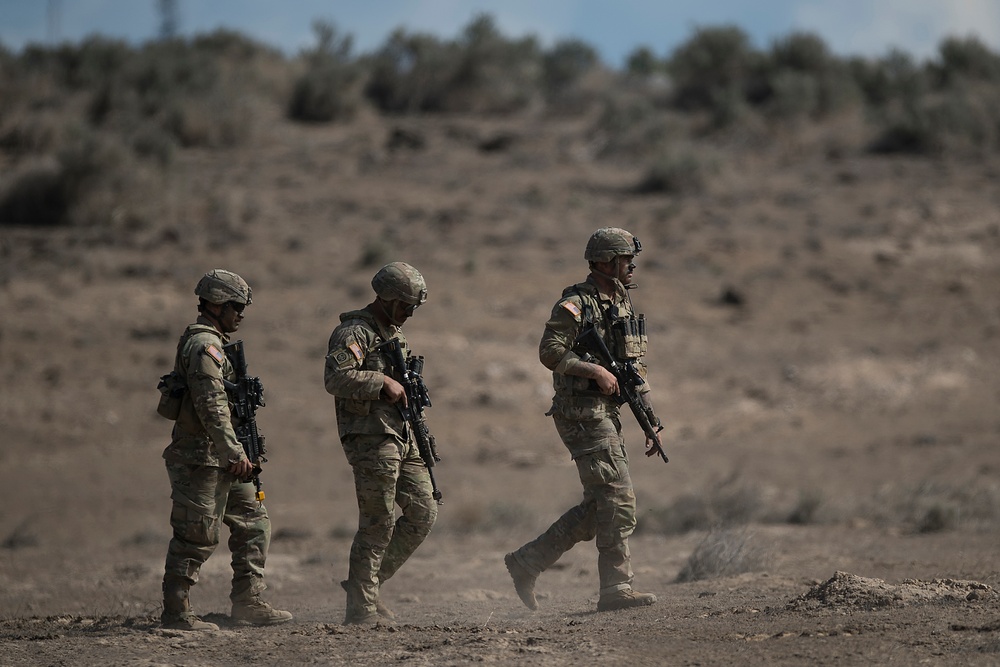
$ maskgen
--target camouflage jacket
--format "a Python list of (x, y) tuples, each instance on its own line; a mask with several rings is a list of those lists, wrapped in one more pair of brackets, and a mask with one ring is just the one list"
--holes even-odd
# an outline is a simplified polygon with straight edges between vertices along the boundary
[(174, 370), (185, 379), (187, 387), (182, 399), (180, 412), (174, 425), (171, 444), (163, 451), (163, 458), (172, 462), (227, 468), (231, 462), (245, 457), (243, 449), (237, 439), (232, 421), (229, 399), (222, 380), (235, 381), (235, 370), (222, 349), (229, 339), (212, 326), (209, 320), (199, 316), (196, 323), (188, 326), (179, 342)]
[(382, 327), (368, 308), (340, 314), (341, 324), (336, 327), (330, 336), (325, 364), (324, 379), (326, 391), (335, 397), (338, 428), (341, 439), (357, 434), (387, 434), (395, 436), (404, 441), (408, 438), (408, 430), (397, 406), (380, 398), (384, 374), (395, 378), (388, 354), (374, 348), (393, 337), (399, 340), (405, 358), (408, 354), (407, 342), (400, 329), (394, 326)]
[[(552, 408), (548, 413), (575, 420), (594, 420), (617, 414), (619, 408), (612, 398), (601, 394), (594, 380), (566, 373), (581, 361), (581, 354), (573, 349), (576, 337), (589, 325), (595, 326), (617, 361), (634, 360), (641, 375), (646, 378), (646, 368), (642, 358), (646, 351), (646, 337), (623, 333), (623, 328), (615, 322), (634, 320), (632, 306), (623, 288), (609, 296), (602, 293), (589, 275), (586, 281), (566, 288), (546, 323), (539, 347), (540, 362), (553, 372), (554, 395)], [(640, 390), (641, 394), (649, 391), (648, 382)]]

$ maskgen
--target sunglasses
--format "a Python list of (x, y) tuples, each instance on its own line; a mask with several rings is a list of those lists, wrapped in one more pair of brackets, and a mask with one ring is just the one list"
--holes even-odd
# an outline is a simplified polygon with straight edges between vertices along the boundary
[(242, 314), (246, 308), (246, 304), (231, 301), (226, 303), (238, 314)]

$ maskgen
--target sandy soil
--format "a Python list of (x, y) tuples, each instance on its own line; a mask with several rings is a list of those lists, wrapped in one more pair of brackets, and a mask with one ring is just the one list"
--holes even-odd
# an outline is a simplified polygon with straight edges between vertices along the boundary
[[(500, 121), (455, 118), (400, 121), (369, 119), (344, 127), (298, 127), (274, 120), (251, 147), (221, 152), (185, 151), (162, 181), (161, 219), (116, 223), (110, 229), (0, 229), (0, 664), (345, 664), (499, 664), (994, 665), (1000, 663), (1000, 417), (995, 409), (1000, 395), (1000, 197), (997, 162), (870, 157), (853, 147), (827, 151), (824, 137), (805, 135), (730, 151), (702, 195), (638, 196), (629, 191), (642, 175), (637, 165), (596, 160), (584, 120)], [(584, 277), (583, 247), (594, 228), (626, 226), (643, 240), (633, 300), (651, 323), (651, 378), (671, 462), (643, 459), (637, 426), (626, 424), (641, 518), (632, 546), (637, 588), (657, 593), (660, 603), (640, 610), (597, 614), (595, 548), (582, 543), (539, 580), (541, 610), (521, 607), (502, 564), (503, 554), (535, 535), (579, 498), (579, 482), (548, 418), (550, 378), (535, 356), (541, 328), (562, 287)], [(289, 625), (262, 629), (234, 626), (227, 619), (228, 558), (224, 544), (209, 562), (193, 595), (196, 609), (223, 629), (195, 636), (158, 629), (159, 584), (168, 536), (168, 485), (160, 457), (170, 426), (155, 414), (156, 380), (170, 366), (176, 337), (195, 314), (194, 283), (213, 266), (236, 270), (253, 284), (255, 301), (241, 330), (252, 370), (265, 383), (267, 403), (259, 417), (271, 454), (263, 477), (275, 533), (268, 565), (269, 599), (297, 616)], [(435, 472), (446, 499), (435, 532), (384, 591), (400, 622), (392, 628), (344, 628), (342, 579), (357, 510), (321, 374), (326, 341), (339, 313), (368, 302), (373, 271), (395, 258), (417, 265), (429, 282), (430, 300), (407, 326), (408, 339), (427, 360), (425, 376), (434, 404), (427, 415), (444, 459)], [(424, 149), (391, 148), (388, 139), (397, 126), (424, 136)], [(713, 540), (732, 550), (728, 569), (698, 551)], [(502, 132), (513, 138), (506, 150), (483, 152), (477, 145)], [(705, 578), (677, 581), (695, 563)]]

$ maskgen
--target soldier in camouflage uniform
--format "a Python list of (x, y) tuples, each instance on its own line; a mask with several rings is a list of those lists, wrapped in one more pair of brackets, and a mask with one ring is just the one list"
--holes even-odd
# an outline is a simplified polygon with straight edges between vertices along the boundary
[(197, 323), (189, 325), (179, 341), (173, 376), (184, 390), (170, 418), (176, 419), (170, 444), (163, 453), (171, 486), (172, 510), (170, 520), (173, 532), (166, 559), (163, 585), (164, 603), (161, 619), (164, 628), (191, 630), (218, 630), (217, 625), (200, 620), (190, 609), (189, 588), (198, 582), (200, 568), (220, 542), (220, 522), (229, 527), (233, 574), (231, 594), (232, 620), (267, 626), (292, 620), (291, 613), (275, 609), (259, 598), (264, 589), (263, 572), (271, 534), (270, 520), (264, 506), (256, 501), (254, 485), (245, 481), (253, 468), (237, 438), (223, 381), (235, 381), (235, 370), (222, 349), (242, 322), (244, 309), (251, 303), (251, 289), (239, 275), (218, 268), (204, 275), (194, 290), (200, 299)]
[[(655, 596), (633, 590), (628, 538), (635, 528), (636, 501), (631, 483), (618, 406), (611, 396), (618, 393), (617, 379), (608, 369), (574, 351), (574, 340), (586, 327), (595, 326), (617, 361), (634, 360), (644, 377), (645, 367), (641, 360), (646, 351), (645, 326), (636, 320), (629, 295), (635, 256), (642, 249), (637, 239), (623, 228), (601, 228), (590, 237), (584, 256), (591, 268), (587, 281), (566, 288), (551, 312), (539, 346), (540, 361), (553, 372), (554, 400), (548, 415), (552, 416), (559, 436), (575, 461), (583, 488), (583, 502), (567, 511), (540, 536), (504, 557), (519, 598), (531, 609), (538, 608), (533, 589), (538, 576), (578, 542), (596, 539), (600, 585), (598, 612), (654, 604)], [(646, 440), (647, 456), (655, 452), (652, 441)], [(644, 384), (644, 401), (648, 402), (648, 384)]]
[[(359, 509), (359, 526), (351, 547), (348, 579), (341, 583), (347, 593), (345, 624), (391, 623), (395, 615), (379, 600), (381, 586), (397, 571), (428, 535), (438, 515), (429, 474), (422, 460), (412, 434), (403, 419), (398, 404), (406, 405), (405, 390), (393, 373), (387, 349), (377, 346), (396, 337), (399, 341), (405, 358), (410, 353), (400, 327), (426, 299), (426, 282), (417, 270), (404, 262), (393, 262), (378, 271), (371, 282), (377, 298), (364, 308), (342, 314), (329, 340), (324, 376), (326, 390), (335, 397), (338, 430), (346, 457), (353, 469)], [(399, 504), (402, 514), (394, 523), (394, 504)]]

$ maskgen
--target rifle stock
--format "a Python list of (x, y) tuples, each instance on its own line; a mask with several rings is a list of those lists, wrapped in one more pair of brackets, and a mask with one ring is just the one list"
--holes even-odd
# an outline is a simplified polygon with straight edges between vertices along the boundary
[(588, 351), (596, 356), (600, 363), (617, 378), (619, 393), (610, 397), (620, 405), (627, 403), (645, 435), (653, 444), (654, 450), (665, 463), (669, 461), (659, 434), (663, 428), (651, 409), (642, 400), (637, 388), (645, 382), (632, 362), (621, 363), (615, 359), (595, 327), (591, 325), (579, 334), (573, 345)]
[(256, 421), (256, 412), (259, 407), (264, 407), (262, 384), (258, 377), (248, 376), (244, 344), (241, 339), (223, 346), (223, 349), (233, 365), (236, 373), (236, 382), (223, 381), (233, 405), (233, 416), (240, 424), (235, 428), (236, 436), (253, 467), (251, 474), (247, 481), (252, 481), (256, 489), (255, 498), (260, 503), (265, 498), (260, 477), (262, 470), (261, 464), (267, 461), (264, 455), (266, 451), (264, 444), (266, 438), (259, 432)]

